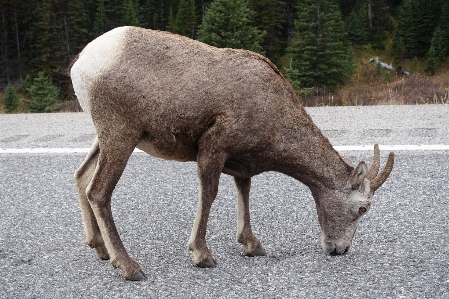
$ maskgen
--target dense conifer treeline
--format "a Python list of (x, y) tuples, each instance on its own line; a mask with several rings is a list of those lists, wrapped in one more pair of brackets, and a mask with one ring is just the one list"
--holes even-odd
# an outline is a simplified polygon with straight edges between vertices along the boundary
[(373, 49), (385, 49), (388, 39), (392, 40), (391, 53), (395, 59), (395, 64), (399, 66), (404, 59), (423, 58), (428, 62), (427, 73), (432, 76), (449, 51), (449, 1), (443, 0), (208, 0), (0, 0), (0, 90), (4, 90), (10, 82), (28, 95), (33, 83), (45, 76), (51, 80), (47, 83), (60, 88), (59, 98), (67, 98), (70, 92), (70, 79), (63, 73), (70, 61), (92, 39), (117, 26), (131, 25), (177, 33), (221, 47), (242, 47), (264, 54), (280, 67), (286, 70), (290, 81), (296, 88), (325, 87), (331, 90), (343, 85), (353, 71), (351, 63), (352, 47), (370, 44)]

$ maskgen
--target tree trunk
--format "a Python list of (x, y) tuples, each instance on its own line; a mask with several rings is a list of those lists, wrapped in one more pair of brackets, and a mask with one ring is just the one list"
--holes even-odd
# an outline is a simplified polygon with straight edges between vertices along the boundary
[(202, 18), (204, 18), (205, 13), (205, 9), (204, 0), (201, 1), (202, 13)]
[(4, 36), (4, 56), (5, 70), (8, 83), (10, 80), (10, 75), (8, 55), (8, 37), (7, 33), (5, 17), (4, 11), (2, 8), (2, 16)]
[(18, 57), (19, 71), (20, 83), (22, 86), (23, 82), (22, 65), (21, 61), (20, 44), (19, 34), (18, 27), (17, 14), (17, 10), (16, 8), (14, 18), (15, 16), (15, 25), (16, 37), (17, 49)]
[(164, 21), (164, 2), (165, 1), (161, 0), (160, 13), (160, 30), (165, 30)]
[(367, 2), (368, 16), (369, 21), (370, 29), (373, 29), (372, 18), (371, 3), (372, 2), (368, 0)]
[(64, 20), (64, 26), (65, 38), (65, 42), (67, 49), (68, 56), (69, 56), (71, 60), (72, 58), (69, 39), (69, 30), (67, 24), (66, 16), (64, 14), (63, 22)]

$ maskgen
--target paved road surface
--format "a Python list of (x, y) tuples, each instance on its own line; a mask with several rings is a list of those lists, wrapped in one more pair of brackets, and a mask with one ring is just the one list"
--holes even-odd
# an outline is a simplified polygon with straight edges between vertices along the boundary
[[(253, 178), (251, 206), (254, 232), (260, 237), (268, 253), (267, 257), (251, 258), (240, 256), (240, 247), (235, 241), (235, 192), (230, 176), (222, 176), (219, 194), (212, 209), (208, 233), (208, 244), (219, 264), (216, 269), (200, 269), (192, 266), (190, 253), (186, 247), (197, 204), (198, 188), (195, 164), (168, 162), (139, 153), (133, 154), (114, 195), (113, 212), (122, 238), (129, 252), (142, 266), (148, 278), (142, 282), (126, 282), (120, 276), (120, 272), (106, 262), (97, 260), (93, 251), (82, 243), (84, 238), (81, 216), (72, 174), (84, 158), (84, 153), (59, 154), (1, 153), (1, 149), (22, 148), (88, 148), (93, 138), (93, 128), (88, 115), (81, 113), (67, 114), (44, 114), (0, 115), (0, 298), (319, 298), (449, 298), (449, 210), (448, 206), (449, 150), (397, 151), (394, 171), (375, 196), (371, 210), (362, 220), (349, 253), (338, 257), (325, 256), (320, 247), (319, 238), (320, 231), (313, 200), (307, 188), (289, 177), (276, 173), (266, 173)], [(312, 118), (335, 145), (371, 145), (376, 142), (382, 145), (449, 145), (449, 106), (443, 105), (405, 106), (308, 108)], [(372, 151), (346, 151), (341, 153), (358, 161), (372, 159)], [(383, 164), (388, 153), (382, 151)]]

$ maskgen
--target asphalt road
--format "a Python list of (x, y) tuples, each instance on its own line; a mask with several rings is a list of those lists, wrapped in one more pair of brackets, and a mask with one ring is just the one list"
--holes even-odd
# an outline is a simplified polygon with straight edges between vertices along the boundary
[[(143, 282), (131, 282), (123, 280), (120, 272), (104, 261), (97, 260), (94, 251), (83, 244), (84, 236), (81, 215), (72, 174), (85, 157), (83, 153), (61, 154), (0, 153), (0, 298), (319, 298), (449, 298), (449, 213), (448, 204), (449, 150), (396, 151), (395, 167), (389, 179), (376, 193), (371, 209), (360, 223), (351, 250), (344, 256), (327, 256), (322, 252), (319, 239), (320, 231), (313, 200), (307, 187), (282, 174), (272, 172), (253, 177), (251, 197), (252, 226), (268, 253), (267, 257), (248, 258), (240, 255), (240, 245), (235, 241), (236, 195), (231, 177), (222, 175), (218, 196), (212, 208), (207, 235), (208, 245), (218, 263), (216, 269), (200, 269), (193, 266), (191, 254), (186, 247), (198, 200), (198, 182), (195, 163), (175, 163), (154, 158), (142, 153), (133, 154), (114, 194), (113, 213), (122, 239), (131, 256), (141, 264), (148, 278)], [(308, 108), (312, 118), (335, 145), (371, 145), (376, 142), (389, 145), (449, 144), (449, 105), (430, 105), (426, 106), (404, 106)], [(93, 138), (93, 128), (88, 115), (81, 113), (0, 115), (0, 148), (88, 148)], [(344, 151), (342, 155), (349, 156), (355, 161), (372, 159), (372, 151)], [(380, 154), (384, 163), (388, 153), (384, 151)]]

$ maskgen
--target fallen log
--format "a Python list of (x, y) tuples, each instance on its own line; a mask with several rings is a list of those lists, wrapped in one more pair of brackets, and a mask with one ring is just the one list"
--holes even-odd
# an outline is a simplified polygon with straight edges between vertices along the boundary
[(391, 64), (389, 64), (379, 61), (378, 57), (372, 57), (369, 61), (370, 63), (375, 62), (375, 63), (380, 65), (383, 68), (389, 70), (394, 70), (400, 75), (410, 75), (410, 73), (402, 70), (402, 67), (400, 66), (395, 69)]

